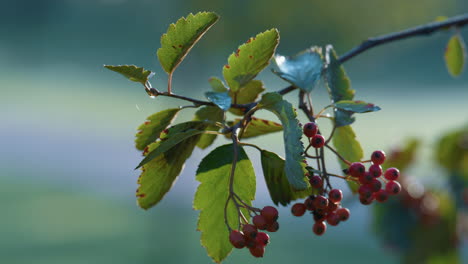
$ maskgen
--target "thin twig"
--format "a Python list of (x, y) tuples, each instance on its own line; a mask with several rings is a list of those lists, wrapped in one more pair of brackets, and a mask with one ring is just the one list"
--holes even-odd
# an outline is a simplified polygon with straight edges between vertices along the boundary
[(261, 152), (263, 151), (261, 148), (254, 144), (247, 143), (243, 142), (239, 142), (240, 145), (249, 146), (255, 148)]
[(330, 146), (329, 145), (325, 145), (325, 147), (326, 147), (332, 151), (336, 156), (337, 154), (337, 157), (341, 159), (345, 164), (350, 165), (352, 164), (342, 156), (334, 149)]
[(360, 54), (376, 46), (399, 40), (405, 39), (410, 37), (419, 36), (426, 36), (431, 34), (437, 31), (445, 29), (449, 27), (462, 27), (468, 24), (468, 14), (464, 14), (462, 15), (453, 17), (445, 20), (441, 22), (434, 22), (423, 25), (418, 26), (401, 31), (367, 39), (363, 43), (356, 47), (343, 54), (342, 56), (338, 58), (339, 63), (343, 63)]

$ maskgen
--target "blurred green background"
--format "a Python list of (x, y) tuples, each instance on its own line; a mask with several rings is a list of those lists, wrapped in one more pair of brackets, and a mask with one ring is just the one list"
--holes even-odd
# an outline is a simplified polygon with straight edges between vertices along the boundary
[[(202, 98), (202, 91), (208, 90), (207, 78), (220, 75), (229, 54), (250, 37), (268, 28), (277, 27), (281, 32), (280, 54), (291, 55), (312, 45), (334, 44), (339, 53), (345, 52), (368, 37), (391, 32), (432, 21), (439, 15), (451, 16), (468, 12), (468, 2), (461, 0), (392, 1), (360, 0), (223, 1), (209, 0), (192, 1), (110, 0), (0, 0), (0, 263), (210, 263), (196, 231), (197, 213), (190, 208), (197, 183), (194, 179), (194, 172), (202, 156), (211, 150), (196, 150), (173, 189), (157, 207), (145, 212), (136, 206), (134, 194), (138, 172), (133, 169), (141, 158), (133, 145), (135, 129), (149, 114), (182, 102), (166, 98), (149, 99), (141, 87), (103, 68), (103, 64), (135, 64), (157, 72), (151, 83), (156, 87), (165, 87), (166, 76), (159, 66), (155, 54), (160, 38), (170, 23), (191, 12), (211, 10), (221, 15), (221, 20), (197, 45), (175, 73), (173, 87), (176, 93)], [(442, 32), (428, 38), (415, 38), (375, 48), (347, 62), (345, 66), (360, 99), (375, 103), (384, 109), (377, 113), (359, 116), (354, 128), (368, 156), (374, 149), (388, 149), (410, 135), (426, 141), (421, 164), (413, 173), (436, 186), (442, 181), (433, 166), (432, 147), (439, 135), (468, 123), (468, 74), (452, 79), (444, 68), (443, 53), (450, 32)], [(236, 250), (225, 263), (272, 263), (325, 261), (332, 263), (399, 263), (398, 255), (384, 248), (370, 228), (370, 208), (349, 201), (352, 217), (348, 222), (329, 229), (322, 238), (311, 233), (312, 219), (290, 217), (288, 208), (281, 209), (281, 229), (273, 238), (263, 260), (252, 259), (246, 250)], [(255, 206), (271, 204), (264, 185), (258, 154), (249, 150), (259, 181)], [(270, 92), (288, 85), (267, 70), (260, 75)], [(270, 150), (282, 153), (281, 133), (257, 141)], [(313, 94), (316, 107), (328, 104), (324, 88), (319, 86)], [(467, 242), (465, 238), (461, 258), (468, 263)], [(178, 120), (191, 118), (187, 110)], [(468, 40), (468, 29), (461, 29), (462, 35)], [(329, 163), (338, 169), (338, 163), (330, 157)], [(217, 144), (225, 143), (224, 139), (217, 139)]]

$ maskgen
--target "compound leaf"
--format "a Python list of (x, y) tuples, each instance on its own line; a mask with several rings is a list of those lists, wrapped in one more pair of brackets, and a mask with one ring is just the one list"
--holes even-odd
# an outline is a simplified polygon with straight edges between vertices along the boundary
[(244, 44), (239, 47), (236, 52), (230, 55), (228, 59), (228, 64), (223, 67), (223, 75), (232, 92), (236, 92), (253, 79), (268, 65), (270, 60), (272, 57), (279, 42), (279, 33), (277, 29), (272, 29), (259, 34), (255, 37), (251, 38)]
[[(211, 106), (206, 106), (199, 109), (195, 114), (194, 121), (207, 121), (208, 123), (219, 122), (223, 122), (224, 113), (219, 107)], [(216, 134), (202, 134), (197, 144), (197, 147), (204, 149), (211, 145), (213, 143), (217, 136)], [(219, 127), (211, 123), (206, 130), (213, 131), (218, 131)]]
[[(357, 141), (355, 133), (350, 125), (346, 126), (337, 127), (335, 131), (334, 135), (332, 139), (333, 144), (337, 152), (347, 160), (350, 162), (357, 162), (361, 161), (364, 155), (363, 150), (359, 142)], [(356, 192), (359, 186), (355, 182), (347, 181), (349, 186), (353, 192)], [(347, 169), (349, 166), (340, 160), (339, 159), (342, 169)]]
[(194, 15), (191, 12), (186, 18), (182, 17), (174, 24), (170, 25), (166, 33), (161, 36), (161, 48), (158, 49), (157, 54), (159, 60), (163, 68), (168, 74), (172, 74), (173, 72), (195, 44), (212, 25), (219, 19), (218, 15), (212, 12), (200, 12)]
[[(181, 172), (185, 162), (190, 156), (195, 146), (199, 139), (200, 135), (199, 134), (182, 141), (177, 145), (143, 165), (141, 168), (142, 172), (138, 180), (138, 188), (136, 194), (139, 206), (144, 209), (148, 209), (157, 204), (171, 188), (180, 172)], [(163, 141), (159, 141), (150, 144), (144, 154), (151, 153), (155, 150), (158, 149)]]
[[(189, 138), (202, 134), (208, 125), (207, 123), (195, 121), (192, 121), (179, 124), (174, 126), (169, 129), (167, 135), (161, 134), (161, 140), (157, 147), (148, 153), (145, 157), (136, 168), (137, 169), (169, 150), (174, 147), (178, 145)], [(198, 142), (199, 137), (197, 137)]]
[(459, 76), (462, 72), (464, 67), (466, 54), (464, 41), (460, 34), (455, 34), (450, 38), (446, 47), (444, 56), (447, 68), (449, 73), (454, 77)]
[(138, 127), (135, 142), (136, 148), (139, 150), (144, 150), (145, 147), (154, 142), (159, 138), (160, 133), (170, 125), (180, 110), (180, 108), (173, 108), (171, 109), (167, 109), (160, 112), (154, 114), (148, 117), (146, 122), (145, 122)]
[(228, 90), (224, 84), (219, 78), (215, 77), (210, 77), (208, 81), (211, 86), (213, 90), (213, 91), (218, 92), (224, 92), (228, 91)]
[(110, 70), (121, 74), (127, 78), (132, 81), (141, 83), (141, 84), (145, 85), (149, 78), (151, 78), (153, 74), (152, 72), (143, 68), (135, 66), (136, 65), (120, 65), (116, 66), (108, 65), (104, 65), (104, 67)]
[(213, 102), (216, 105), (221, 109), (224, 111), (226, 111), (230, 108), (232, 99), (230, 97), (228, 92), (206, 92), (205, 95), (209, 101)]
[(258, 107), (271, 111), (280, 119), (284, 130), (283, 134), (285, 150), (285, 158), (286, 162), (284, 169), (287, 178), (291, 186), (296, 190), (303, 190), (307, 188), (308, 184), (304, 179), (303, 162), (303, 158), (301, 154), (304, 152), (304, 147), (301, 140), (302, 132), (297, 119), (297, 114), (291, 103), (290, 103), (283, 99), (281, 95), (277, 93), (267, 93), (263, 95)]
[[(200, 212), (197, 228), (201, 231), (201, 243), (206, 249), (208, 254), (214, 261), (218, 263), (225, 259), (231, 251), (233, 247), (229, 241), (229, 232), (224, 219), (224, 208), (229, 196), (229, 187), (231, 168), (233, 160), (233, 145), (229, 144), (217, 148), (207, 155), (201, 162), (198, 169), (196, 178), (200, 183), (195, 195), (193, 207)], [(255, 196), (256, 184), (254, 169), (247, 155), (243, 149), (239, 146), (238, 151), (238, 155), (233, 184), (233, 191), (245, 202), (250, 205)], [(231, 228), (238, 229), (239, 215), (233, 201), (229, 200), (227, 207), (227, 219)], [(244, 213), (245, 217), (249, 219), (249, 214)]]
[[(265, 89), (262, 82), (258, 80), (252, 80), (236, 92), (234, 92), (230, 91), (229, 93), (232, 99), (235, 104), (246, 104), (254, 102), (258, 97), (258, 95), (264, 91)], [(230, 112), (236, 115), (244, 115), (244, 111), (242, 109), (232, 108), (228, 110), (230, 111)]]
[(271, 198), (274, 204), (276, 205), (280, 204), (284, 206), (288, 205), (291, 201), (308, 196), (311, 192), (310, 190), (300, 191), (295, 191), (291, 186), (285, 174), (285, 160), (279, 156), (275, 153), (263, 150), (261, 152), (261, 162), (264, 175), (268, 190)]
[(280, 71), (272, 71), (277, 75), (288, 82), (306, 92), (311, 92), (320, 78), (323, 66), (322, 51), (320, 47), (313, 47), (294, 55), (296, 56), (288, 57), (279, 55), (275, 55), (275, 61)]

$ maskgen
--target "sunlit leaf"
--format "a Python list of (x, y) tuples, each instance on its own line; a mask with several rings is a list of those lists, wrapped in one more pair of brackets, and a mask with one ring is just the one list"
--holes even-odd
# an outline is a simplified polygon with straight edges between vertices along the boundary
[(108, 65), (104, 65), (104, 67), (110, 70), (121, 74), (130, 80), (136, 82), (138, 82), (144, 85), (153, 74), (152, 72), (143, 68), (135, 66), (136, 65), (120, 65), (116, 66)]
[(349, 112), (354, 113), (361, 113), (372, 112), (381, 110), (381, 108), (371, 103), (369, 103), (362, 101), (340, 100), (342, 101), (339, 101), (334, 104), (335, 108)]
[(459, 34), (454, 34), (450, 39), (446, 47), (445, 52), (445, 60), (447, 68), (450, 74), (455, 77), (459, 76), (462, 72), (464, 68), (465, 60), (466, 55), (465, 46), (462, 36)]
[(224, 111), (226, 111), (230, 108), (232, 99), (230, 97), (228, 92), (206, 92), (205, 95), (208, 99), (210, 101), (217, 105), (220, 108)]
[(167, 109), (160, 112), (154, 114), (148, 117), (146, 122), (145, 122), (138, 127), (138, 131), (136, 135), (135, 143), (137, 150), (144, 150), (145, 147), (152, 143), (156, 141), (162, 131), (168, 127), (172, 122), (181, 108), (173, 108), (171, 109)]
[[(233, 103), (240, 104), (246, 104), (254, 102), (258, 97), (258, 95), (264, 91), (265, 89), (262, 82), (258, 80), (252, 80), (236, 92), (234, 92), (230, 91), (229, 93), (232, 99), (233, 99)], [(244, 111), (242, 109), (232, 108), (228, 110), (233, 114), (240, 115), (244, 115)]]
[(166, 33), (161, 36), (161, 48), (158, 49), (157, 54), (159, 60), (163, 68), (168, 74), (172, 74), (172, 73), (196, 43), (203, 35), (219, 18), (214, 12), (200, 12), (194, 15), (190, 13), (186, 18), (182, 17), (174, 24), (170, 25)]
[(290, 185), (285, 173), (285, 160), (276, 154), (262, 149), (261, 156), (261, 162), (266, 184), (268, 188), (270, 196), (274, 204), (276, 205), (280, 204), (284, 206), (288, 205), (292, 201), (297, 199), (306, 197), (311, 194), (310, 188), (304, 191), (295, 191)]
[(244, 44), (239, 47), (236, 52), (230, 55), (228, 59), (228, 64), (223, 67), (223, 75), (231, 91), (236, 92), (253, 79), (268, 65), (270, 60), (272, 57), (279, 42), (279, 34), (277, 29), (272, 29), (259, 34), (255, 37), (251, 38)]
[[(357, 141), (356, 136), (351, 126), (342, 126), (336, 128), (334, 135), (332, 139), (333, 144), (337, 152), (349, 162), (357, 162), (361, 161), (364, 155), (363, 150), (359, 142)], [(356, 192), (359, 186), (355, 182), (347, 181), (349, 186), (353, 192)], [(339, 159), (342, 169), (346, 169), (350, 166)]]
[(159, 156), (176, 146), (187, 139), (202, 134), (208, 125), (207, 123), (195, 121), (190, 121), (192, 122), (187, 122), (176, 125), (170, 128), (167, 135), (161, 135), (161, 141), (155, 149), (149, 152), (136, 168), (137, 169)]
[[(206, 249), (208, 254), (214, 261), (218, 263), (225, 259), (231, 251), (233, 247), (229, 241), (229, 232), (225, 223), (224, 210), (229, 194), (230, 175), (233, 159), (233, 145), (229, 144), (217, 148), (205, 157), (200, 164), (197, 173), (196, 179), (201, 183), (196, 192), (193, 205), (195, 210), (200, 210), (200, 213), (197, 227), (201, 232), (201, 243)], [(233, 191), (245, 202), (250, 205), (252, 200), (255, 198), (256, 180), (254, 170), (252, 165), (244, 150), (240, 146), (238, 149), (238, 155), (233, 184)], [(239, 215), (233, 201), (231, 199), (227, 206), (227, 216), (228, 222), (231, 228), (238, 229)], [(244, 215), (248, 219), (250, 218), (249, 214), (244, 211)]]
[[(173, 185), (177, 177), (181, 172), (185, 162), (190, 156), (201, 134), (188, 138), (182, 141), (177, 145), (153, 159), (141, 167), (142, 172), (138, 180), (138, 188), (136, 194), (139, 206), (144, 209), (148, 209), (158, 203), (170, 189)], [(158, 141), (149, 145), (146, 153), (150, 153), (159, 148), (162, 142)]]
[(224, 92), (228, 91), (228, 90), (224, 84), (219, 78), (215, 77), (210, 77), (208, 81), (211, 86), (213, 90), (213, 91), (218, 92)]
[[(253, 116), (251, 120), (245, 129), (243, 133), (241, 138), (249, 138), (267, 134), (282, 131), (283, 129), (282, 125), (278, 123), (271, 121), (254, 117)], [(241, 119), (236, 119), (233, 121), (227, 124), (231, 126), (241, 121)], [(230, 137), (230, 133), (229, 135), (226, 135), (226, 137)], [(241, 136), (240, 134), (239, 137)]]
[[(199, 109), (195, 114), (194, 121), (206, 121), (210, 123), (215, 122), (223, 122), (224, 113), (219, 107), (211, 106), (206, 106)], [(211, 145), (213, 143), (217, 136), (216, 134), (202, 134), (199, 141), (197, 144), (197, 147), (204, 149)], [(206, 130), (213, 131), (218, 131), (219, 127), (211, 123)]]
[(310, 92), (316, 85), (321, 76), (322, 68), (323, 68), (322, 51), (320, 47), (313, 47), (299, 53), (292, 57), (287, 57), (279, 55), (275, 55), (275, 61), (279, 69), (279, 72), (274, 71), (278, 76), (306, 92)]
[(305, 190), (309, 184), (304, 180), (303, 161), (302, 153), (304, 152), (304, 147), (301, 140), (302, 135), (302, 131), (296, 118), (297, 114), (291, 103), (290, 103), (283, 99), (281, 95), (277, 93), (267, 93), (263, 95), (258, 107), (271, 111), (280, 119), (284, 130), (283, 134), (285, 150), (285, 158), (286, 162), (284, 170), (288, 180), (292, 187), (296, 190)]

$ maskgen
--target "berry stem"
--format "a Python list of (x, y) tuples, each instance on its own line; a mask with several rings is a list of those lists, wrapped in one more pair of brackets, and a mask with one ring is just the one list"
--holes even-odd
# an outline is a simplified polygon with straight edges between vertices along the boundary
[(326, 144), (325, 147), (327, 147), (329, 149), (339, 158), (345, 163), (349, 166), (352, 165), (350, 164), (352, 163), (347, 160), (342, 156), (333, 148), (330, 145)]
[(255, 148), (259, 151), (261, 152), (264, 150), (262, 149), (258, 146), (257, 145), (243, 142), (239, 142), (240, 146), (241, 145), (247, 146)]

